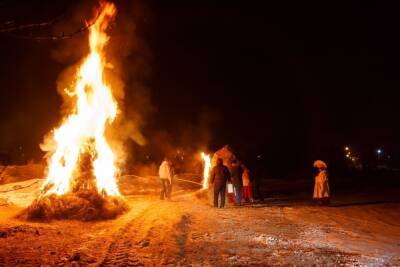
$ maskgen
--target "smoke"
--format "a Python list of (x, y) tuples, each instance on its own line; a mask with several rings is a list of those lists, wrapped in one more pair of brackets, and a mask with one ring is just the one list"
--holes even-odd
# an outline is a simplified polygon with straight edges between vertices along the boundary
[(196, 121), (194, 124), (190, 125), (183, 123), (179, 130), (180, 133), (178, 142), (182, 145), (193, 146), (199, 149), (204, 150), (210, 149), (210, 145), (213, 141), (213, 137), (215, 133), (218, 129), (222, 119), (221, 114), (213, 110), (205, 109), (200, 112)]
[(108, 134), (111, 137), (113, 149), (117, 150), (120, 159), (125, 161), (129, 154), (133, 154), (133, 146), (129, 145), (132, 142), (141, 146), (147, 145), (147, 141), (146, 137), (143, 133), (143, 128), (149, 116), (154, 110), (151, 100), (150, 89), (148, 85), (151, 74), (151, 66), (152, 54), (149, 47), (142, 36), (140, 30), (145, 31), (148, 25), (144, 22), (149, 20), (151, 14), (142, 1), (130, 1), (119, 8), (117, 1), (118, 12), (115, 23), (115, 27), (110, 31), (111, 40), (107, 48), (107, 56), (112, 66), (105, 74), (107, 79), (112, 85), (114, 95), (118, 101), (122, 112), (119, 115)]
[[(221, 117), (219, 113), (211, 110), (202, 110), (195, 121), (191, 122), (184, 120), (175, 123), (161, 130), (157, 128), (147, 132), (148, 136), (151, 141), (148, 146), (142, 149), (140, 154), (145, 155), (145, 157), (136, 159), (143, 164), (136, 164), (130, 172), (139, 173), (144, 173), (148, 175), (154, 175), (154, 168), (151, 168), (154, 162), (160, 163), (164, 157), (168, 157), (174, 163), (177, 173), (187, 172), (194, 173), (201, 173), (203, 161), (200, 156), (200, 152), (213, 153), (216, 148), (212, 145), (214, 141), (213, 136), (221, 121)], [(146, 172), (151, 169), (153, 172)]]
[[(151, 100), (150, 89), (148, 85), (151, 72), (150, 66), (152, 54), (141, 33), (146, 31), (147, 23), (151, 17), (149, 10), (142, 1), (116, 1), (117, 13), (115, 20), (106, 31), (110, 38), (104, 53), (107, 61), (107, 67), (104, 74), (106, 83), (112, 88), (114, 96), (118, 103), (119, 111), (117, 118), (107, 130), (106, 134), (112, 148), (118, 156), (118, 165), (122, 166), (128, 155), (132, 153), (130, 142), (143, 146), (148, 142), (142, 131), (148, 117), (154, 110)], [(74, 82), (72, 79), (83, 59), (89, 52), (87, 35), (86, 31), (60, 43), (59, 47), (51, 52), (54, 60), (67, 66), (57, 79), (57, 90), (64, 100), (60, 115), (64, 116), (70, 113), (75, 99), (67, 95), (66, 89), (71, 88)], [(98, 6), (98, 2), (90, 0), (73, 7), (54, 28), (55, 34), (72, 32), (83, 26), (95, 16), (93, 10)], [(49, 151), (52, 144), (46, 141), (50, 138), (46, 138), (42, 149)]]
[(185, 152), (186, 155), (200, 152), (201, 151), (206, 151), (213, 148), (209, 145), (213, 143), (213, 134), (218, 127), (218, 125), (221, 119), (220, 114), (216, 112), (208, 110), (200, 112), (197, 119), (191, 123), (186, 120), (174, 123), (171, 127), (164, 130), (157, 129), (150, 133), (152, 142), (152, 147), (154, 147), (153, 153), (156, 157), (161, 158), (165, 156), (170, 157), (175, 157), (179, 154)]

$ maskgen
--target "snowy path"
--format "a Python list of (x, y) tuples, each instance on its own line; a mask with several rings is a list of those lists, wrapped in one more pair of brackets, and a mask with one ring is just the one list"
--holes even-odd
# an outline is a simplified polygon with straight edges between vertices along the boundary
[(178, 196), (171, 202), (158, 200), (154, 197), (128, 197), (130, 211), (116, 220), (99, 222), (57, 221), (49, 223), (35, 223), (19, 221), (11, 217), (19, 210), (9, 207), (0, 207), (0, 266), (33, 266), (37, 265), (60, 266), (157, 266), (163, 265), (180, 266), (210, 266), (287, 265), (308, 266), (313, 265), (364, 266), (400, 265), (400, 203), (334, 207), (318, 207), (306, 205), (293, 206), (271, 205), (266, 204), (253, 207), (215, 209), (190, 194)]

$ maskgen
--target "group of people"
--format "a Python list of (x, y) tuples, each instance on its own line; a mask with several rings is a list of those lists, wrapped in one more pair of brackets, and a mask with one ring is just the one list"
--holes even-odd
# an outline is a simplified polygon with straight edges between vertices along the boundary
[[(217, 165), (210, 171), (210, 183), (214, 185), (214, 206), (218, 207), (218, 197), (221, 196), (221, 203), (219, 207), (225, 207), (225, 199), (227, 184), (229, 185), (228, 192), (234, 194), (236, 205), (240, 205), (244, 202), (253, 202), (249, 169), (235, 160), (230, 163), (229, 168), (223, 164), (223, 161), (220, 157), (217, 161)], [(159, 175), (161, 187), (160, 197), (161, 201), (165, 199), (170, 200), (171, 196), (173, 180), (175, 173), (172, 162), (168, 158), (164, 158), (159, 168)]]
[[(234, 160), (231, 162), (229, 167), (225, 166), (222, 158), (218, 158), (216, 166), (211, 170), (210, 177), (210, 183), (213, 184), (214, 190), (214, 207), (224, 208), (225, 204), (225, 196), (227, 185), (228, 183), (228, 192), (231, 187), (235, 197), (235, 204), (239, 206), (243, 204), (243, 202), (253, 202), (250, 177), (250, 173), (249, 169), (245, 166), (241, 164), (236, 160)], [(219, 198), (221, 199), (220, 204), (219, 203)]]
[[(233, 160), (229, 168), (225, 166), (222, 159), (218, 157), (216, 166), (211, 170), (210, 181), (214, 186), (214, 207), (218, 207), (223, 208), (225, 205), (225, 193), (228, 182), (228, 189), (231, 182), (235, 196), (235, 201), (236, 205), (241, 205), (243, 200), (253, 202), (252, 195), (249, 169), (244, 166), (239, 164), (237, 160)], [(313, 199), (319, 205), (330, 205), (330, 191), (328, 179), (327, 164), (320, 160), (314, 161), (314, 166), (319, 171), (315, 178), (314, 186)], [(219, 201), (219, 197), (221, 199), (219, 207)]]
[[(239, 163), (239, 161), (235, 159), (229, 162), (227, 167), (225, 166), (222, 158), (217, 158), (216, 165), (212, 169), (210, 173), (210, 182), (213, 186), (214, 207), (225, 208), (226, 191), (228, 187), (228, 193), (234, 193), (234, 203), (239, 206), (246, 202), (253, 202), (251, 181), (249, 169), (244, 165)], [(328, 205), (330, 202), (330, 191), (329, 187), (327, 167), (326, 163), (320, 160), (314, 161), (314, 167), (318, 169), (318, 174), (315, 178), (313, 197), (317, 204), (324, 205)], [(159, 174), (161, 185), (160, 199), (171, 199), (172, 186), (174, 174), (174, 170), (172, 162), (166, 157), (161, 164), (159, 170)]]

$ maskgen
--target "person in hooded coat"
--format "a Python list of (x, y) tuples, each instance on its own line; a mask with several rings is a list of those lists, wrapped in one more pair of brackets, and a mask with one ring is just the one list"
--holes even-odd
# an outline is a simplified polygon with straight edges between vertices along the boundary
[(319, 204), (328, 205), (330, 202), (330, 190), (329, 186), (328, 179), (327, 165), (322, 161), (315, 161), (314, 165), (318, 170), (318, 174), (315, 178), (314, 190), (313, 195), (313, 199)]
[(174, 172), (172, 164), (168, 159), (169, 158), (164, 158), (164, 159), (159, 168), (159, 175), (161, 184), (161, 188), (160, 199), (162, 200), (165, 198), (167, 198), (169, 201), (171, 197), (172, 181), (174, 174)]
[(218, 206), (218, 201), (219, 195), (221, 198), (221, 203), (220, 208), (224, 208), (225, 204), (225, 199), (226, 185), (227, 181), (230, 181), (230, 173), (227, 167), (223, 165), (223, 161), (220, 157), (217, 161), (217, 165), (211, 170), (210, 177), (210, 183), (214, 185), (214, 207), (217, 208)]

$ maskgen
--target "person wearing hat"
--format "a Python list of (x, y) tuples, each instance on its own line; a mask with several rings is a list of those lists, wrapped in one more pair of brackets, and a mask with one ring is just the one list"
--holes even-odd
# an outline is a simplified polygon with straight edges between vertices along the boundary
[(314, 187), (313, 198), (316, 202), (317, 204), (324, 205), (328, 205), (330, 202), (330, 192), (328, 180), (328, 176), (327, 167), (326, 163), (320, 160), (318, 160), (314, 162), (314, 167), (318, 169), (318, 174), (315, 178), (315, 183)]

